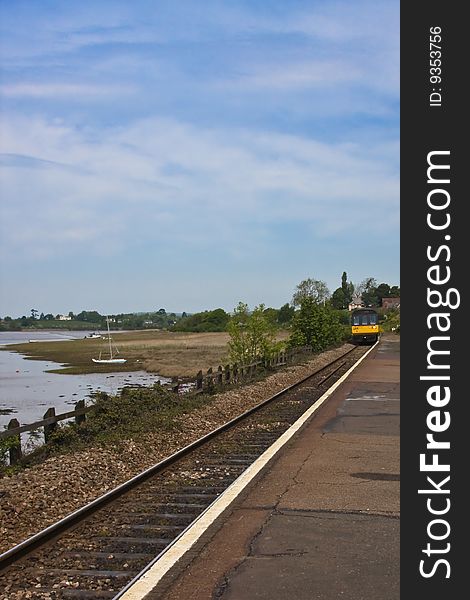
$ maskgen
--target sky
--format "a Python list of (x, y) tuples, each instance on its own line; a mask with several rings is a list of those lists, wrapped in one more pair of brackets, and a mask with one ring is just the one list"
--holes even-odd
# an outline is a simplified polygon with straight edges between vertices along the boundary
[(159, 310), (195, 312), (220, 307), (230, 311), (240, 302), (278, 307), (291, 300), (296, 284), (309, 277), (326, 282), (332, 293), (340, 285), (343, 270), (355, 285), (367, 278), (399, 286), (399, 0), (366, 1), (236, 0), (136, 0), (132, 2), (113, 0), (0, 0), (0, 317), (29, 315), (32, 308), (52, 314), (96, 310), (103, 314)]

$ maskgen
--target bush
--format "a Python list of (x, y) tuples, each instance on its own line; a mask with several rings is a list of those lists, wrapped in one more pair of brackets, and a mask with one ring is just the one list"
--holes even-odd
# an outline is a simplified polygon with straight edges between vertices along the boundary
[(344, 333), (344, 328), (341, 324), (337, 312), (327, 306), (318, 305), (312, 298), (306, 298), (302, 301), (300, 310), (294, 317), (292, 328), (292, 332), (288, 344), (290, 347), (311, 346), (314, 352), (318, 352), (338, 343), (343, 339)]
[(189, 332), (221, 332), (226, 330), (229, 319), (229, 315), (222, 309), (221, 308), (210, 311), (205, 311), (188, 316), (181, 319), (172, 327), (172, 331)]
[(236, 308), (233, 316), (228, 326), (228, 330), (230, 337), (228, 344), (230, 353), (230, 359), (233, 363), (242, 364), (248, 364), (260, 359), (267, 359), (272, 357), (275, 353), (280, 351), (282, 345), (275, 342), (275, 326), (266, 313), (264, 305), (260, 304), (250, 313), (248, 309), (248, 305), (240, 302)]

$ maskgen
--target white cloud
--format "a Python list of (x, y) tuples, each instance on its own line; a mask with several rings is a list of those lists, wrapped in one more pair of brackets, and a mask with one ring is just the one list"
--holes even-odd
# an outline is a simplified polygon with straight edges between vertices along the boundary
[(266, 132), (262, 134), (248, 131), (207, 130), (169, 120), (151, 119), (103, 132), (99, 139), (60, 124), (18, 118), (7, 124), (3, 138), (4, 150), (11, 154), (41, 159), (39, 168), (23, 161), (3, 168), (2, 185), (6, 209), (3, 214), (5, 246), (12, 253), (22, 252), (23, 256), (52, 255), (58, 251), (68, 254), (84, 251), (90, 255), (130, 250), (136, 243), (167, 244), (175, 240), (184, 241), (186, 249), (223, 245), (227, 252), (240, 253), (239, 240), (243, 235), (245, 254), (259, 247), (259, 229), (290, 222), (306, 224), (320, 237), (350, 231), (366, 233), (373, 219), (377, 230), (395, 229), (398, 211), (398, 180), (396, 167), (390, 161), (390, 154), (377, 158), (373, 146), (326, 144), (303, 138)]
[(81, 83), (55, 83), (51, 82), (45, 83), (25, 83), (9, 84), (5, 85), (0, 88), (0, 93), (7, 97), (55, 98), (60, 97), (79, 97), (83, 98), (90, 97), (107, 97), (119, 95), (126, 95), (135, 93), (136, 89), (132, 86), (116, 85), (101, 85)]
[(298, 88), (309, 88), (318, 87), (322, 89), (328, 86), (363, 80), (364, 76), (360, 69), (353, 65), (346, 62), (326, 60), (325, 61), (295, 62), (278, 65), (268, 64), (255, 66), (250, 72), (233, 79), (228, 82), (223, 80), (214, 85), (226, 88), (230, 84), (249, 88), (271, 88), (277, 90), (294, 91)]

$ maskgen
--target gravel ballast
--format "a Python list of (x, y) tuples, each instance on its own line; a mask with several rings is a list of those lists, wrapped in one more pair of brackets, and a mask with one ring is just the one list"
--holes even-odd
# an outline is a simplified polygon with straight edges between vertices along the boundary
[(281, 369), (263, 380), (217, 394), (209, 404), (179, 418), (179, 428), (171, 433), (158, 431), (143, 435), (137, 440), (124, 440), (117, 445), (93, 447), (83, 451), (50, 457), (41, 464), (33, 466), (13, 475), (0, 478), (0, 552), (4, 552), (87, 503), (93, 500), (174, 452), (291, 384), (306, 376), (345, 352), (353, 346), (345, 344), (339, 347), (315, 356), (304, 364)]

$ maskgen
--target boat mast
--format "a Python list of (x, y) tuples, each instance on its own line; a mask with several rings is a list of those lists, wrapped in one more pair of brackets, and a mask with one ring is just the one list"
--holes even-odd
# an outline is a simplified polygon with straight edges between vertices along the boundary
[(112, 351), (111, 338), (110, 333), (109, 322), (109, 318), (107, 315), (106, 319), (107, 323), (108, 337), (109, 344), (110, 358), (111, 360), (113, 358)]

